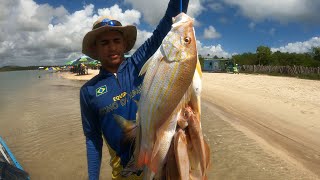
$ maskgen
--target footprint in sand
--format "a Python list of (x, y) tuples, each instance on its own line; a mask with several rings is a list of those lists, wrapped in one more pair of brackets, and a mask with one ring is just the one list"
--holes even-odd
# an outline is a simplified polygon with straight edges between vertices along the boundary
[(300, 112), (303, 114), (313, 114), (315, 113), (311, 111), (307, 111), (301, 110)]

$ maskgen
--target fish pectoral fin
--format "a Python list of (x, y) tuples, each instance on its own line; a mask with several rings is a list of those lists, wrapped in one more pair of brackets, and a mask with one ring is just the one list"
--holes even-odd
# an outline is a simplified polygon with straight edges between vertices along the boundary
[(201, 173), (204, 174), (207, 166), (206, 159), (206, 148), (204, 142), (203, 136), (201, 128), (200, 120), (198, 116), (196, 114), (192, 114), (189, 119), (189, 123), (188, 130), (191, 140), (191, 142), (195, 150), (195, 152), (198, 157), (200, 161)]
[(210, 165), (211, 167), (210, 154), (210, 147), (206, 141), (204, 140), (205, 149), (206, 159), (206, 170), (209, 169)]
[(128, 142), (133, 142), (136, 137), (137, 125), (135, 122), (135, 121), (126, 120), (126, 119), (119, 115), (113, 114), (113, 116), (116, 122), (118, 123), (122, 130), (124, 134), (124, 137), (122, 141), (123, 143)]
[(157, 129), (155, 136), (155, 139), (152, 151), (150, 164), (150, 168), (153, 172), (157, 173), (158, 169), (162, 167), (165, 160), (165, 157), (170, 147), (172, 139), (175, 133), (177, 123), (178, 115), (173, 115), (175, 116), (171, 116), (166, 120), (161, 121), (159, 122), (163, 122)]
[[(158, 152), (161, 147), (163, 139), (168, 132), (166, 132), (170, 129), (176, 129), (177, 120), (178, 116), (171, 116), (170, 119), (159, 121), (160, 122), (164, 122), (158, 127), (160, 128), (156, 128), (157, 130), (155, 136), (155, 141), (153, 147), (151, 159), (151, 161), (153, 161)], [(172, 138), (174, 134), (173, 133), (171, 138)]]
[(181, 178), (179, 179), (188, 179), (189, 177), (190, 164), (189, 161), (187, 145), (187, 141), (185, 131), (181, 129), (180, 129), (175, 133), (174, 138), (174, 150), (177, 167), (179, 174)]

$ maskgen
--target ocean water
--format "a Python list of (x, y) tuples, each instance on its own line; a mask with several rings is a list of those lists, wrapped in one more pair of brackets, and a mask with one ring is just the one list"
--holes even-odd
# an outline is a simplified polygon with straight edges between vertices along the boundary
[(0, 134), (25, 170), (29, 173), (32, 179), (86, 179), (87, 175), (85, 144), (80, 115), (79, 94), (80, 87), (84, 84), (84, 81), (79, 81), (63, 79), (60, 73), (52, 73), (45, 71), (37, 71), (26, 71), (0, 72)]

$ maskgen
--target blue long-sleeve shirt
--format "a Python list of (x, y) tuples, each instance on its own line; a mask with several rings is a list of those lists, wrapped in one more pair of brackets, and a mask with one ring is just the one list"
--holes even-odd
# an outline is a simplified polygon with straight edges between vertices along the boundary
[[(83, 128), (86, 139), (88, 169), (89, 179), (99, 179), (101, 160), (102, 154), (103, 136), (109, 148), (120, 160), (120, 164), (125, 167), (133, 153), (129, 143), (128, 145), (120, 144), (123, 137), (123, 132), (120, 126), (114, 119), (113, 114), (118, 115), (128, 120), (135, 120), (137, 109), (136, 101), (140, 99), (141, 85), (143, 80), (143, 76), (138, 76), (139, 72), (146, 61), (154, 54), (161, 44), (163, 39), (171, 29), (172, 22), (172, 18), (180, 13), (180, 0), (170, 0), (167, 10), (164, 16), (150, 38), (143, 44), (139, 47), (135, 53), (121, 64), (115, 76), (114, 74), (103, 69), (100, 70), (99, 74), (83, 85), (80, 90), (80, 103)], [(183, 0), (182, 10), (186, 13), (189, 0)]]

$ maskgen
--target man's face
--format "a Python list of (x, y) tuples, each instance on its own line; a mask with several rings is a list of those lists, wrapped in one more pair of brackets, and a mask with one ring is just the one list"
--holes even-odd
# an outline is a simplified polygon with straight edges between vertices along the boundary
[(117, 72), (118, 68), (124, 59), (124, 54), (126, 46), (122, 33), (117, 31), (108, 31), (105, 33), (101, 33), (98, 37), (97, 35), (96, 44), (96, 52), (99, 59), (97, 60), (101, 61), (103, 68), (108, 70), (112, 72)]

